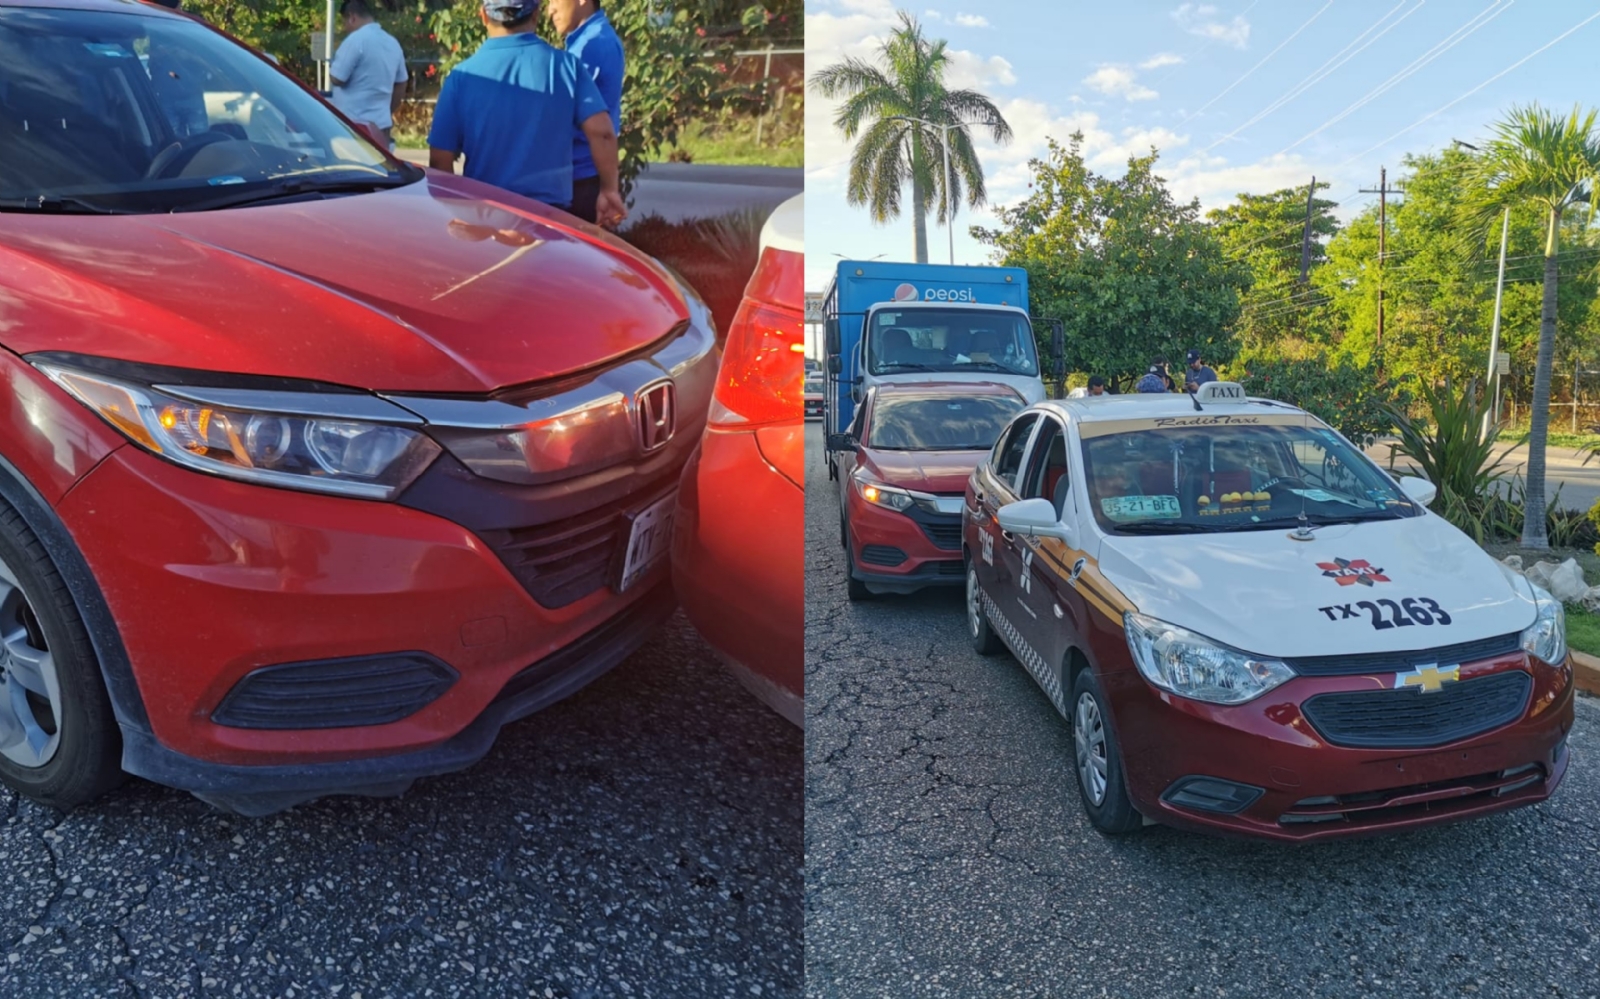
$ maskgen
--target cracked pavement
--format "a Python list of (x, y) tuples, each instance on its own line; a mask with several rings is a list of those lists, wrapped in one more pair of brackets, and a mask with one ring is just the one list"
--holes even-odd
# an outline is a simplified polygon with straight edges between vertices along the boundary
[(802, 979), (801, 734), (750, 696), (715, 663), (702, 640), (679, 614), (649, 645), (581, 693), (504, 729), (490, 756), (465, 772), (420, 781), (401, 799), (331, 798), (258, 820), (227, 815), (181, 793), (136, 780), (65, 816), (0, 789), (0, 859), (9, 877), (0, 897), (0, 996), (223, 996), (324, 997), (517, 996), (562, 997), (798, 996)]
[(1385, 838), (1298, 847), (1222, 840), (1155, 826), (1113, 841), (1095, 832), (1083, 816), (1073, 773), (1069, 727), (1014, 658), (979, 658), (968, 645), (959, 588), (851, 605), (845, 594), (836, 497), (822, 462), (819, 424), (809, 428), (807, 496), (806, 983), (813, 997), (1019, 996), (1152, 997), (1595, 997), (1600, 987), (1600, 703), (1580, 698), (1567, 778), (1550, 802), (1498, 816)]

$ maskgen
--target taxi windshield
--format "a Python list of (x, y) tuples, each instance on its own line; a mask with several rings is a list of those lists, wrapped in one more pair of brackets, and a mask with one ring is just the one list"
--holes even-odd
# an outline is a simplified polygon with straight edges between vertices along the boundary
[(918, 307), (913, 309), (881, 309), (872, 314), (867, 349), (867, 363), (870, 374), (887, 375), (909, 372), (982, 372), (1035, 376), (1039, 370), (1033, 335), (1026, 317), (1014, 311)]
[(1310, 525), (1393, 519), (1418, 515), (1421, 511), (1368, 458), (1331, 429), (1315, 420), (1275, 415), (1271, 417), (1165, 419), (1088, 423), (1083, 426), (1083, 456), (1091, 509), (1101, 528), (1112, 534), (1182, 534), (1257, 530), (1296, 526), (1303, 512)]
[(898, 395), (880, 396), (874, 405), (870, 422), (868, 446), (880, 450), (917, 451), (985, 451), (991, 448), (1008, 422), (1023, 406), (1023, 400), (1015, 395)]
[(351, 191), (403, 184), (421, 178), (422, 172), (391, 160), (288, 77), (244, 47), (188, 18), (134, 8), (125, 11), (0, 7), (0, 210), (70, 213), (153, 212), (230, 206), (263, 197), (329, 190)]

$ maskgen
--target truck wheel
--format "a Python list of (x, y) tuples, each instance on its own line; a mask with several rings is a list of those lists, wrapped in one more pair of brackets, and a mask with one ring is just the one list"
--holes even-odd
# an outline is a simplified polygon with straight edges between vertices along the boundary
[(979, 655), (992, 656), (999, 654), (1004, 648), (1003, 644), (992, 630), (983, 602), (981, 589), (975, 568), (968, 558), (966, 568), (966, 597), (969, 635), (974, 649)]
[(1074, 740), (1075, 763), (1081, 800), (1087, 816), (1096, 829), (1108, 835), (1126, 834), (1142, 827), (1144, 818), (1132, 805), (1126, 790), (1120, 753), (1109, 723), (1109, 711), (1102, 691), (1090, 668), (1082, 668), (1073, 684), (1071, 721)]
[(65, 810), (99, 796), (122, 780), (120, 734), (87, 632), (66, 584), (39, 540), (14, 509), (0, 502), (0, 781), (38, 803)]

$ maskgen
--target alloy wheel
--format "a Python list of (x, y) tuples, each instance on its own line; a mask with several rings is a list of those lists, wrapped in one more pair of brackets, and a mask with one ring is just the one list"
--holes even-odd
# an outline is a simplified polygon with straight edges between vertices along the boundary
[(60, 744), (61, 690), (53, 656), (46, 643), (38, 619), (12, 569), (0, 559), (0, 755), (22, 767), (41, 768), (53, 758)]
[(981, 594), (975, 568), (969, 565), (967, 575), (966, 597), (969, 628), (970, 635), (975, 638), (979, 635), (983, 622), (983, 612), (981, 600)]
[(1078, 697), (1073, 728), (1078, 773), (1084, 791), (1096, 807), (1105, 801), (1107, 789), (1106, 735), (1098, 703), (1092, 695), (1086, 692)]

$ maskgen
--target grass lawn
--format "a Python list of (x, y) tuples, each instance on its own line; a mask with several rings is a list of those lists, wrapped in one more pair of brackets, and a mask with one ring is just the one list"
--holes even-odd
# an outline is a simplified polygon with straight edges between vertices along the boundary
[(1573, 650), (1581, 651), (1591, 655), (1600, 656), (1600, 616), (1588, 612), (1578, 605), (1567, 604), (1566, 609), (1566, 627), (1568, 643)]
[(757, 144), (755, 122), (750, 119), (737, 119), (726, 123), (691, 123), (682, 130), (672, 158), (702, 164), (800, 167), (804, 165), (803, 137), (791, 133), (774, 142), (774, 127), (765, 128), (761, 143)]
[[(1547, 444), (1556, 447), (1577, 448), (1587, 446), (1600, 446), (1600, 435), (1585, 433), (1574, 434), (1566, 431), (1559, 431), (1552, 428), (1547, 432)], [(1521, 443), (1528, 434), (1527, 427), (1502, 429), (1497, 436), (1497, 440), (1504, 443)]]

